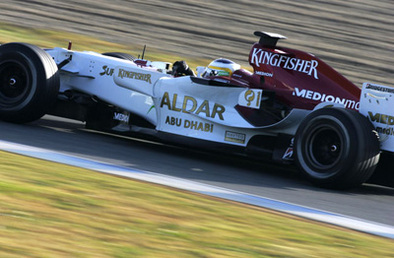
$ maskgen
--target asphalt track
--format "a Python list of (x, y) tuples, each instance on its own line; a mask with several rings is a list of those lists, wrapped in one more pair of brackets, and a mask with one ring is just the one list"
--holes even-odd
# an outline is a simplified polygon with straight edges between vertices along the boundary
[(8, 141), (51, 150), (80, 157), (101, 161), (133, 169), (150, 171), (229, 189), (293, 204), (304, 206), (384, 224), (394, 226), (394, 189), (375, 185), (365, 185), (349, 191), (333, 191), (316, 188), (300, 178), (295, 170), (268, 164), (263, 164), (233, 156), (212, 154), (186, 148), (174, 147), (137, 139), (114, 136), (85, 130), (82, 123), (49, 116), (45, 116), (43, 119), (24, 125), (11, 124), (0, 121), (0, 140)]

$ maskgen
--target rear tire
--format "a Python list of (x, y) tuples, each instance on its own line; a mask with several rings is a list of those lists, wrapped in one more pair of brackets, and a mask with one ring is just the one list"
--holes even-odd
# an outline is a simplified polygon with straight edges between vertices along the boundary
[(59, 89), (60, 81), (57, 66), (51, 56), (39, 47), (24, 43), (9, 43), (0, 46), (0, 119), (5, 121), (17, 123), (24, 123), (33, 121), (41, 118), (54, 103), (56, 100)]
[(295, 147), (296, 163), (305, 176), (312, 182), (320, 187), (336, 189), (345, 189), (357, 186), (365, 182), (373, 173), (379, 160), (380, 152), (379, 138), (372, 125), (367, 118), (355, 111), (351, 110), (336, 108), (324, 108), (313, 112), (303, 120), (298, 129), (295, 138)]

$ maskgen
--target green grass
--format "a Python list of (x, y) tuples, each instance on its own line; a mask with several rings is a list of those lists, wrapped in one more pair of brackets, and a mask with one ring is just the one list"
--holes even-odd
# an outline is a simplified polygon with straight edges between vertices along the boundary
[[(393, 241), (378, 237), (304, 220), (265, 210), (145, 183), (102, 174), (86, 170), (25, 157), (0, 151), (0, 257), (393, 257)], [(124, 46), (84, 36), (60, 32), (27, 29), (0, 23), (0, 43), (19, 41), (32, 43), (44, 47), (67, 46), (69, 40), (74, 41), (74, 50), (90, 50), (98, 52), (116, 51), (135, 54), (140, 52), (139, 46)], [(169, 55), (150, 49), (146, 57), (151, 60), (174, 61), (183, 58)], [(201, 60), (185, 60), (193, 66), (201, 64)]]
[(391, 240), (304, 220), (265, 210), (172, 189), (165, 187), (122, 178), (73, 167), (30, 158), (4, 152), (0, 152), (0, 257), (268, 257), (390, 257), (393, 253), (393, 241)]

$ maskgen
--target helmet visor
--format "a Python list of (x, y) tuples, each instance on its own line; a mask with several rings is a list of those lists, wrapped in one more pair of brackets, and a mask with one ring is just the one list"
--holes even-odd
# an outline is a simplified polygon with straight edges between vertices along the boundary
[(230, 76), (232, 73), (231, 69), (227, 68), (219, 67), (208, 66), (205, 71), (202, 75), (202, 77), (219, 76)]

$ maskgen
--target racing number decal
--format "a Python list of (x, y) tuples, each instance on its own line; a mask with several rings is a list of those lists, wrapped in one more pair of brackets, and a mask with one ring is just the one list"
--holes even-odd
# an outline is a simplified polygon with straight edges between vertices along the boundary
[(253, 89), (249, 89), (244, 91), (239, 95), (238, 104), (241, 106), (257, 109), (261, 108), (260, 107), (261, 101), (262, 90)]
[[(255, 97), (256, 97), (256, 93), (255, 92), (251, 90), (248, 90), (246, 91), (244, 96), (246, 101), (247, 101), (247, 106), (250, 106), (252, 101), (254, 101)], [(261, 92), (258, 92), (258, 94), (256, 102), (256, 106), (259, 106), (260, 102)]]

